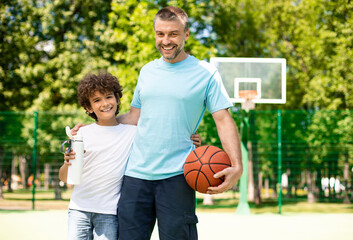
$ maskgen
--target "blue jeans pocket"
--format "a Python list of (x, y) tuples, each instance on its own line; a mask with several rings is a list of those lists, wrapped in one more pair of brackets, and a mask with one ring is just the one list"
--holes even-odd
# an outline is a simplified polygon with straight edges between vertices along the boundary
[(185, 231), (187, 235), (187, 240), (197, 240), (198, 238), (196, 224), (198, 223), (198, 219), (196, 215), (193, 213), (184, 213)]
[(186, 224), (196, 224), (198, 223), (198, 219), (197, 216), (193, 213), (184, 213), (184, 220)]

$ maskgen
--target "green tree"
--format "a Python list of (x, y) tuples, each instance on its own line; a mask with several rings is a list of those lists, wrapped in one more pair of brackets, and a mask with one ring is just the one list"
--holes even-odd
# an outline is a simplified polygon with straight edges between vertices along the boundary
[[(206, 11), (205, 4), (201, 1), (134, 1), (128, 0), (100, 1), (34, 0), (3, 1), (0, 9), (1, 23), (0, 28), (1, 34), (0, 41), (2, 58), (0, 62), (0, 101), (0, 110), (25, 110), (29, 112), (39, 111), (38, 146), (39, 167), (45, 162), (53, 162), (62, 157), (58, 155), (58, 147), (61, 141), (65, 139), (64, 132), (65, 125), (73, 126), (77, 122), (89, 122), (77, 102), (76, 95), (77, 83), (88, 73), (104, 69), (119, 77), (124, 89), (122, 104), (122, 112), (128, 110), (141, 67), (148, 62), (161, 56), (155, 48), (153, 25), (153, 17), (161, 7), (167, 5), (177, 5), (189, 12), (192, 33), (186, 44), (186, 50), (200, 59), (207, 59), (211, 53), (215, 56), (215, 48), (205, 46), (196, 38), (202, 30), (202, 14)], [(23, 139), (27, 139), (29, 146), (33, 145), (33, 119), (23, 118), (21, 122), (22, 128), (20, 134)], [(63, 115), (59, 112), (71, 112)]]
[[(110, 69), (113, 60), (110, 46), (111, 32), (106, 31), (107, 17), (110, 10), (110, 2), (106, 1), (61, 1), (6, 1), (1, 7), (1, 46), (2, 56), (0, 72), (1, 82), (0, 86), (1, 90), (0, 99), (5, 100), (0, 103), (1, 110), (53, 111), (44, 118), (45, 114), (39, 111), (38, 148), (38, 166), (48, 163), (55, 162), (63, 157), (58, 155), (59, 151), (60, 140), (64, 138), (64, 129), (65, 125), (71, 126), (78, 122), (82, 122), (83, 111), (77, 116), (57, 116), (57, 111), (75, 111), (79, 108), (76, 98), (76, 91), (77, 83), (86, 73), (100, 69)], [(22, 118), (20, 136), (31, 148), (33, 143), (33, 119)], [(7, 152), (11, 150), (8, 146), (4, 146)], [(18, 153), (12, 151), (13, 154), (22, 154)]]
[(69, 1), (62, 0), (58, 1), (41, 1), (38, 10), (40, 14), (41, 41), (38, 43), (50, 45), (46, 56), (42, 58), (40, 63), (34, 65), (29, 71), (36, 71), (37, 68), (44, 70), (43, 78), (41, 82), (42, 86), (42, 90), (37, 97), (28, 110), (65, 110), (65, 111), (78, 109), (76, 94), (77, 83), (89, 72), (93, 72), (102, 69), (108, 70), (112, 65), (111, 60), (113, 60), (110, 48), (109, 35), (112, 32), (106, 31), (107, 20), (107, 16), (110, 11), (110, 1)]
[[(256, 0), (227, 0), (223, 1), (211, 0), (210, 4), (212, 8), (208, 15), (211, 19), (212, 34), (207, 40), (216, 46), (221, 56), (230, 57), (254, 57), (285, 58), (287, 62), (287, 103), (283, 105), (257, 105), (256, 109), (323, 109), (340, 110), (352, 108), (352, 86), (353, 76), (351, 71), (352, 67), (352, 24), (353, 2), (346, 0), (333, 1), (315, 0), (298, 1), (282, 0), (270, 0), (266, 1)], [(329, 114), (325, 116), (331, 118), (329, 126), (323, 127), (322, 121), (326, 119), (316, 117), (311, 123), (308, 118), (294, 124), (294, 130), (289, 126), (283, 129), (284, 138), (307, 142), (304, 144), (314, 147), (310, 141), (310, 137), (315, 138), (318, 147), (328, 138), (324, 135), (339, 131), (340, 127), (334, 121), (346, 122), (350, 120), (348, 116), (341, 116), (340, 120)], [(314, 167), (319, 166), (316, 160), (325, 158), (331, 160), (333, 164), (330, 171), (334, 171), (340, 163), (341, 156), (331, 154), (325, 155), (329, 148), (324, 146), (320, 154), (307, 155), (296, 150), (294, 146), (284, 145), (282, 150), (286, 151), (283, 156), (287, 158), (302, 156)], [(268, 127), (266, 121), (258, 121), (256, 128), (260, 135), (266, 135)], [(262, 162), (263, 166), (271, 166), (271, 161), (263, 154), (260, 158), (266, 158)], [(309, 137), (305, 131), (309, 125), (311, 130)], [(313, 130), (323, 128), (322, 131)], [(336, 153), (341, 150), (334, 149)], [(303, 171), (305, 166), (300, 166)], [(289, 162), (283, 162), (288, 166)], [(344, 128), (349, 131), (349, 127)]]
[(215, 55), (215, 48), (204, 46), (197, 38), (201, 29), (198, 27), (202, 25), (202, 15), (206, 11), (205, 4), (198, 5), (198, 1), (145, 1), (123, 0), (116, 0), (112, 2), (112, 11), (109, 15), (109, 26), (113, 29), (114, 33), (113, 38), (116, 42), (116, 47), (114, 53), (114, 60), (117, 62), (115, 74), (120, 77), (124, 89), (124, 93), (126, 97), (123, 103), (123, 110), (128, 110), (138, 77), (139, 72), (143, 65), (150, 61), (160, 57), (160, 53), (156, 50), (153, 26), (153, 20), (155, 15), (161, 7), (168, 5), (174, 5), (182, 8), (189, 14), (190, 18), (191, 34), (185, 45), (185, 50), (199, 59), (208, 59), (210, 55)]
[(312, 32), (317, 36), (316, 43), (317, 47), (313, 57), (317, 58), (317, 64), (311, 64), (310, 67), (314, 70), (312, 78), (310, 80), (309, 87), (304, 96), (304, 102), (313, 105), (314, 107), (337, 110), (338, 109), (352, 109), (353, 105), (353, 97), (351, 93), (353, 89), (353, 75), (351, 70), (353, 67), (353, 32), (352, 28), (353, 20), (353, 2), (345, 0), (337, 1), (314, 1), (311, 6), (306, 6), (310, 8), (318, 9), (316, 17), (313, 22), (308, 22), (313, 30)]
[(41, 90), (40, 79), (43, 77), (42, 70), (33, 71), (29, 71), (36, 63), (40, 61), (43, 52), (37, 49), (37, 44), (39, 40), (40, 29), (36, 27), (39, 17), (37, 10), (31, 1), (18, 1), (11, 0), (7, 1), (2, 1), (0, 5), (0, 81), (0, 111), (19, 110), (23, 110), (29, 107)]
[(275, 108), (296, 109), (300, 108), (311, 109), (315, 107), (329, 109), (344, 109), (351, 108), (352, 100), (351, 95), (353, 76), (350, 70), (352, 66), (352, 37), (353, 3), (347, 0), (331, 1), (318, 0), (296, 1), (282, 0), (278, 1), (270, 0), (265, 3), (260, 0), (229, 0), (225, 1), (211, 1), (212, 9), (209, 15), (212, 16), (212, 30), (215, 34), (214, 38), (209, 40), (214, 42), (222, 55), (234, 57), (277, 57), (286, 58), (288, 67), (287, 78), (287, 103), (283, 105), (259, 105), (258, 108)]

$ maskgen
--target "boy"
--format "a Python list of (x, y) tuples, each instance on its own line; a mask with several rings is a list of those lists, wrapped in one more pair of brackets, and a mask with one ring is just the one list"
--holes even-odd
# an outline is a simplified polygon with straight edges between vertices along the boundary
[[(101, 72), (97, 75), (89, 74), (78, 84), (78, 97), (79, 103), (96, 122), (90, 125), (84, 126), (79, 130), (83, 137), (84, 146), (85, 150), (82, 174), (82, 183), (74, 187), (69, 206), (68, 231), (68, 239), (118, 239), (118, 231), (117, 208), (120, 195), (120, 190), (126, 164), (136, 132), (136, 126), (132, 125), (119, 124), (116, 119), (116, 115), (119, 113), (120, 99), (122, 96), (122, 88), (117, 79), (110, 74)], [(74, 154), (71, 150), (70, 154), (65, 154), (65, 161), (59, 172), (59, 179), (66, 183), (69, 161), (74, 158)], [(198, 136), (193, 136), (196, 145), (200, 144)]]
[[(122, 96), (122, 88), (117, 79), (109, 73), (100, 73), (97, 75), (89, 74), (78, 84), (78, 97), (79, 103), (86, 111), (89, 116), (96, 120), (96, 123), (91, 124), (81, 128), (80, 131), (83, 137), (85, 151), (84, 156), (84, 161), (82, 173), (82, 183), (74, 187), (69, 206), (68, 231), (68, 239), (118, 239), (117, 203), (120, 197), (120, 190), (125, 167), (136, 132), (136, 126), (117, 123), (116, 116), (119, 112), (120, 100)], [(69, 163), (67, 158), (59, 171), (59, 179), (66, 183)]]

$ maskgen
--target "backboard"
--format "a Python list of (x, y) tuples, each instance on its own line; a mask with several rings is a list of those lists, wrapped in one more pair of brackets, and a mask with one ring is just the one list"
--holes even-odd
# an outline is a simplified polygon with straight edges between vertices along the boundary
[(286, 103), (286, 59), (280, 58), (222, 58), (216, 57), (210, 59), (210, 63), (216, 66), (221, 75), (225, 87), (232, 102), (235, 103), (243, 103), (250, 99), (255, 103), (278, 104), (282, 104)]

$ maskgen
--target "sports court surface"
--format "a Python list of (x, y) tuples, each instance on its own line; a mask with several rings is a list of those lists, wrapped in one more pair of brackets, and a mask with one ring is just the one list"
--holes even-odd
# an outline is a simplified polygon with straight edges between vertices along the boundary
[[(223, 239), (260, 239), (264, 240), (269, 239), (274, 240), (281, 239), (294, 240), (318, 239), (322, 240), (335, 239), (346, 240), (353, 239), (353, 214), (287, 214), (279, 215), (273, 214), (237, 215), (234, 213), (228, 213), (198, 212), (199, 221), (198, 228), (200, 240)], [(0, 239), (23, 240), (62, 240), (66, 239), (66, 230), (67, 210), (43, 211), (2, 211), (0, 213)], [(158, 240), (158, 233), (154, 231), (152, 240)]]

